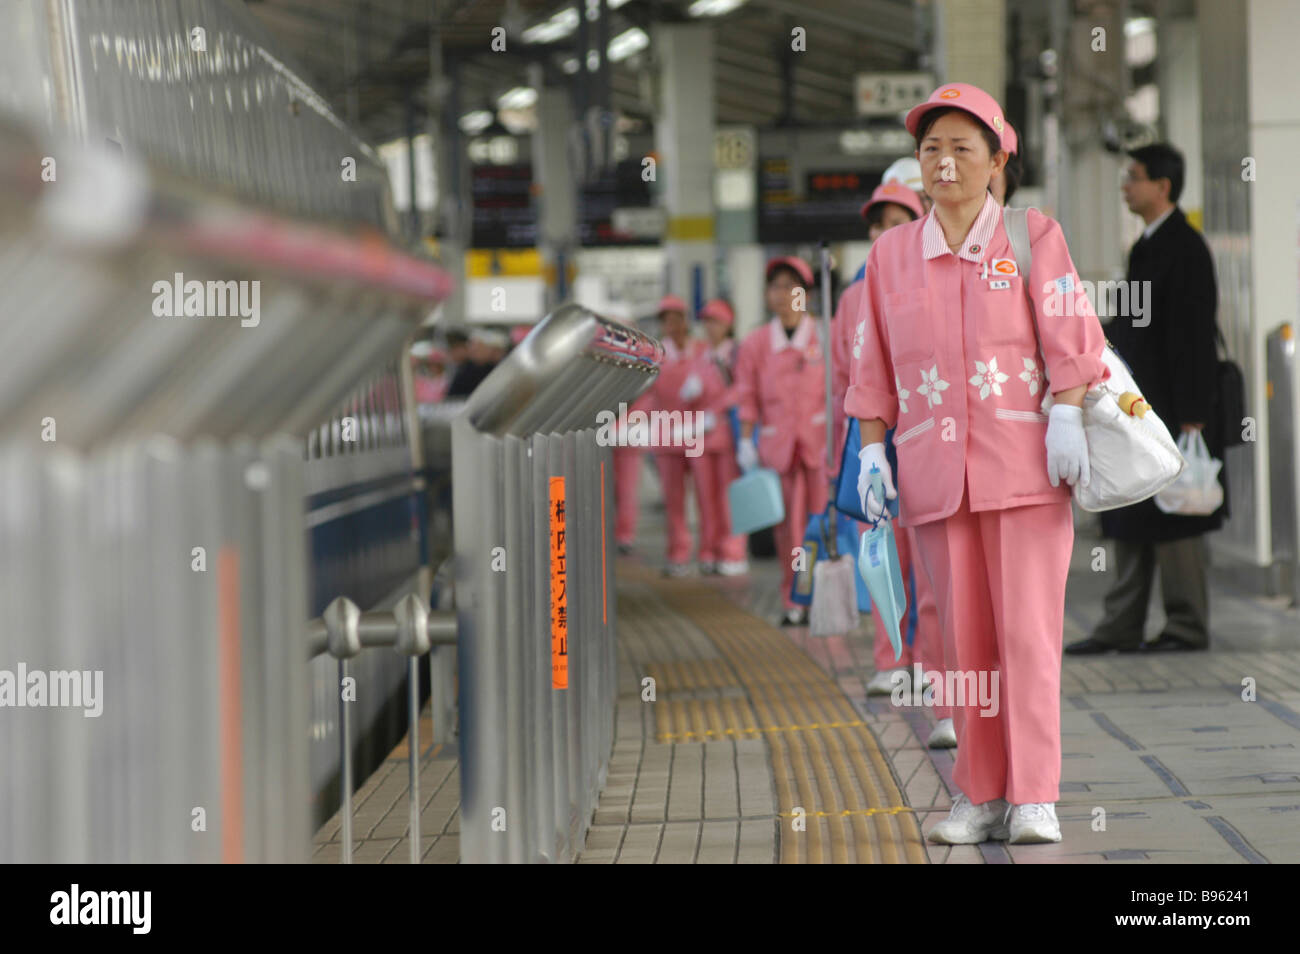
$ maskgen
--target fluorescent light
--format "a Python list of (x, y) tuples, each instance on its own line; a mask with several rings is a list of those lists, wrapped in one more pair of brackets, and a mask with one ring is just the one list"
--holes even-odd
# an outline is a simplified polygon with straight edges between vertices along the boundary
[(1155, 18), (1145, 17), (1127, 19), (1124, 25), (1124, 32), (1127, 37), (1131, 38), (1141, 34), (1155, 31), (1156, 23)]
[(550, 43), (569, 35), (577, 28), (579, 17), (577, 11), (572, 7), (565, 7), (547, 20), (528, 28), (523, 31), (522, 36), (526, 43)]
[(493, 121), (493, 113), (485, 109), (471, 111), (461, 116), (459, 120), (459, 128), (468, 135), (475, 135), (487, 128)]
[(607, 52), (609, 60), (613, 62), (618, 62), (649, 46), (649, 37), (641, 28), (634, 27), (613, 38), (609, 43)]
[(519, 110), (528, 108), (536, 102), (537, 96), (537, 91), (530, 87), (515, 87), (500, 96), (497, 101), (498, 106), (504, 110)]
[(578, 60), (574, 57), (570, 57), (563, 61), (562, 66), (562, 70), (567, 74), (572, 74), (578, 72), (579, 68)]
[(600, 66), (600, 59), (599, 52), (593, 49), (588, 52), (587, 57), (587, 68), (589, 72), (595, 72), (599, 70)]
[(691, 17), (722, 16), (740, 7), (746, 0), (695, 0), (688, 9), (688, 13)]

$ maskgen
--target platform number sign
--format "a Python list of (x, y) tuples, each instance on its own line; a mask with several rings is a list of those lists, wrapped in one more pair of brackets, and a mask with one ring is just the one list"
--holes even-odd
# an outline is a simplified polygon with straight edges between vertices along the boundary
[(875, 116), (896, 115), (922, 102), (928, 97), (934, 86), (933, 77), (926, 72), (902, 72), (898, 73), (874, 73), (858, 74), (855, 78), (855, 99), (858, 116)]
[(566, 544), (565, 537), (565, 479), (561, 476), (551, 476), (549, 480), (551, 630), (552, 656), (552, 689), (568, 689), (568, 645)]

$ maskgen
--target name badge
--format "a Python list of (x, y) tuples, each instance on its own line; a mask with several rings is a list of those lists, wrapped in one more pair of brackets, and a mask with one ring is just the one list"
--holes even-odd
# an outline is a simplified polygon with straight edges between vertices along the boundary
[(1005, 290), (1010, 289), (1011, 285), (1010, 281), (1005, 279), (989, 280), (989, 286), (991, 290)]

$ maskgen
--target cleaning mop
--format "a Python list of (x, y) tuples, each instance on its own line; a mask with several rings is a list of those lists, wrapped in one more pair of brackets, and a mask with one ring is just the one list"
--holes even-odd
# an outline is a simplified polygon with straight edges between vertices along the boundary
[[(839, 553), (836, 520), (841, 518), (832, 503), (828, 508), (823, 524), (825, 535), (823, 543), (826, 559), (815, 562), (813, 573), (813, 591), (809, 617), (809, 632), (813, 637), (853, 632), (857, 629), (859, 617), (856, 581), (856, 561), (853, 555)], [(831, 257), (825, 242), (821, 244), (822, 318), (823, 333), (822, 338), (825, 366), (827, 476), (833, 471), (835, 442), (833, 433), (831, 311)], [(830, 481), (829, 500), (834, 498), (834, 482)]]

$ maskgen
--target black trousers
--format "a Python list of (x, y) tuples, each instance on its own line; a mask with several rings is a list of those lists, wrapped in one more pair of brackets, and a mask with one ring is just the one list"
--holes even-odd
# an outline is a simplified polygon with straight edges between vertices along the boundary
[(1163, 633), (1199, 648), (1208, 648), (1208, 552), (1204, 535), (1160, 543), (1137, 543), (1111, 539), (1115, 555), (1116, 580), (1104, 599), (1104, 618), (1092, 635), (1095, 640), (1120, 649), (1135, 649), (1142, 643), (1154, 573), (1159, 568), (1161, 593), (1167, 619)]

